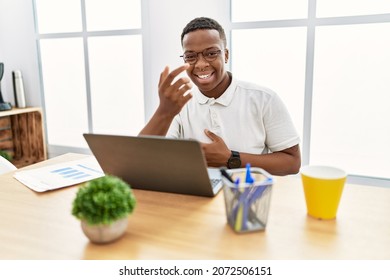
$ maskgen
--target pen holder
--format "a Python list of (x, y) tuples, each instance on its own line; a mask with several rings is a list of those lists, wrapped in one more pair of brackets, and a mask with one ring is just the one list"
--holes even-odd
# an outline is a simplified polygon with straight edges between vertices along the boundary
[(225, 170), (235, 183), (233, 183), (224, 176), (222, 178), (224, 185), (223, 190), (224, 194), (227, 222), (234, 231), (240, 233), (265, 230), (268, 217), (273, 180), (272, 176), (264, 170), (260, 168), (250, 168), (250, 172), (254, 181), (253, 183), (245, 183), (246, 169), (242, 168), (241, 169)]

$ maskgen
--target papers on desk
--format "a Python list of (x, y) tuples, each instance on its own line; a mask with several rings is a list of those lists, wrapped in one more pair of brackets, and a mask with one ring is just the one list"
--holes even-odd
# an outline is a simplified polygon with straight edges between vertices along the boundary
[(16, 172), (13, 177), (34, 191), (41, 192), (65, 187), (77, 184), (104, 176), (104, 173), (93, 155), (86, 158), (75, 160), (34, 169)]

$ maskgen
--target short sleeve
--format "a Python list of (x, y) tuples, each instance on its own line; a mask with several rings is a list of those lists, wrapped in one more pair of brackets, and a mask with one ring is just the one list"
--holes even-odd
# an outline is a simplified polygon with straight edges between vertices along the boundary
[(264, 124), (266, 132), (266, 145), (272, 153), (273, 152), (280, 151), (291, 147), (296, 145), (300, 143), (300, 138), (296, 130), (289, 113), (286, 107), (280, 98), (277, 94), (273, 94), (269, 102), (265, 108), (264, 113)]
[(174, 138), (176, 139), (181, 138), (181, 128), (182, 126), (180, 120), (180, 116), (179, 114), (175, 116), (170, 126), (166, 135), (166, 137), (170, 138)]

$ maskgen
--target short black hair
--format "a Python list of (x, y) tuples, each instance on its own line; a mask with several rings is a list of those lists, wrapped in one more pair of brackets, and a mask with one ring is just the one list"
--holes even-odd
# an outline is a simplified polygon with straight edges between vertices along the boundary
[(218, 22), (213, 19), (205, 17), (199, 17), (190, 21), (184, 28), (181, 35), (181, 43), (183, 46), (183, 39), (185, 35), (193, 31), (205, 29), (212, 30), (217, 30), (219, 33), (219, 35), (222, 40), (224, 44), (224, 48), (227, 45), (225, 32), (223, 28)]

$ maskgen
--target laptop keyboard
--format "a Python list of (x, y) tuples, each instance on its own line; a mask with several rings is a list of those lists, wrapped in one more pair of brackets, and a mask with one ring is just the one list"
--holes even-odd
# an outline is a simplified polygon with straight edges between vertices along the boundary
[(211, 184), (213, 188), (217, 186), (222, 180), (220, 179), (210, 179)]

